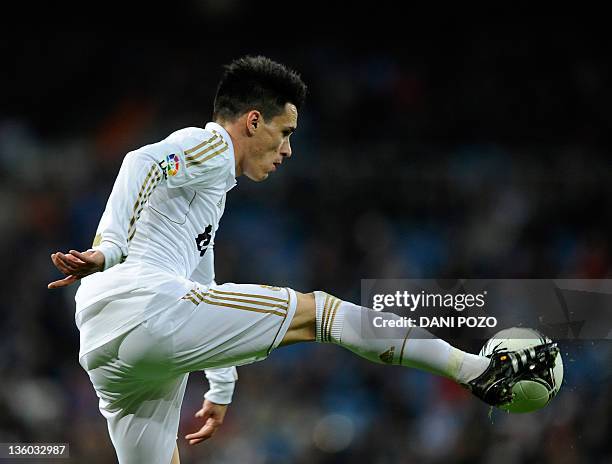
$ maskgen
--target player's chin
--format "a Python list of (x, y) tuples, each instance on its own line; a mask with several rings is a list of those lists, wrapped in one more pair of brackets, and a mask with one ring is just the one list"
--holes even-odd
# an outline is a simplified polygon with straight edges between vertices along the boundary
[(265, 172), (261, 171), (263, 172), (253, 173), (246, 173), (247, 177), (251, 180), (257, 182), (261, 182), (265, 180), (269, 177), (269, 172)]

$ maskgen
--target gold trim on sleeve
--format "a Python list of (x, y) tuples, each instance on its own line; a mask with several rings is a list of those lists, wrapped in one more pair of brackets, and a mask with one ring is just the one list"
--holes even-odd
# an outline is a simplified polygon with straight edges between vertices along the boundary
[[(155, 164), (151, 169), (139, 193), (134, 206), (134, 211), (128, 230), (128, 244), (135, 235), (136, 229), (135, 225), (140, 216), (145, 205), (153, 191), (159, 183), (162, 177), (159, 171), (156, 174), (154, 179), (149, 183), (149, 178), (153, 171), (159, 165)], [(143, 190), (148, 186), (144, 195), (142, 195)]]
[(226, 143), (223, 147), (207, 156), (205, 158), (196, 160), (194, 161), (188, 161), (186, 165), (188, 167), (187, 168), (198, 165), (202, 164), (210, 159), (211, 159), (223, 153), (228, 150), (228, 146)]
[(211, 145), (208, 146), (203, 150), (193, 155), (187, 156), (186, 155), (186, 160), (190, 162), (196, 160), (205, 154), (224, 144), (227, 146), (226, 142), (222, 139), (220, 139), (220, 140)]
[(185, 151), (184, 154), (187, 155), (194, 152), (213, 141), (214, 140), (220, 136), (216, 132), (212, 137)]

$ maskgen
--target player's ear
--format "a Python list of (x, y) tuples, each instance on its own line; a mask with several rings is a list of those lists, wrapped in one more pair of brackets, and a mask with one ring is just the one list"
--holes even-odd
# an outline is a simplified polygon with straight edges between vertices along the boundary
[(263, 118), (260, 112), (256, 110), (253, 110), (247, 113), (246, 122), (246, 127), (247, 133), (251, 136), (255, 134), (262, 123)]

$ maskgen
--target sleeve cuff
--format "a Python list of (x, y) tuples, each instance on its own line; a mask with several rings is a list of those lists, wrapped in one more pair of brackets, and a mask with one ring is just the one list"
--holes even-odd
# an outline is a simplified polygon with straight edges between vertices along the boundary
[(108, 241), (104, 241), (91, 249), (99, 251), (104, 255), (105, 259), (104, 270), (106, 270), (112, 267), (120, 262), (122, 257), (122, 252), (120, 247), (113, 243)]
[(217, 404), (227, 404), (231, 403), (236, 381), (238, 378), (237, 372), (235, 367), (211, 369), (205, 370), (205, 374), (209, 382), (209, 391), (204, 395), (205, 399)]

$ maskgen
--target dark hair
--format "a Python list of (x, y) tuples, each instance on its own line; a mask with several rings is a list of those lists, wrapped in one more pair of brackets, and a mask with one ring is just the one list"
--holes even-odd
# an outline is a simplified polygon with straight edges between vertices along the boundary
[(221, 119), (231, 121), (251, 110), (257, 110), (261, 112), (264, 118), (272, 118), (282, 113), (286, 103), (291, 103), (296, 106), (298, 110), (303, 103), (306, 93), (306, 86), (298, 74), (285, 66), (262, 56), (246, 56), (233, 61), (228, 65), (224, 66), (224, 71), (218, 86), (214, 102), (213, 120)]

